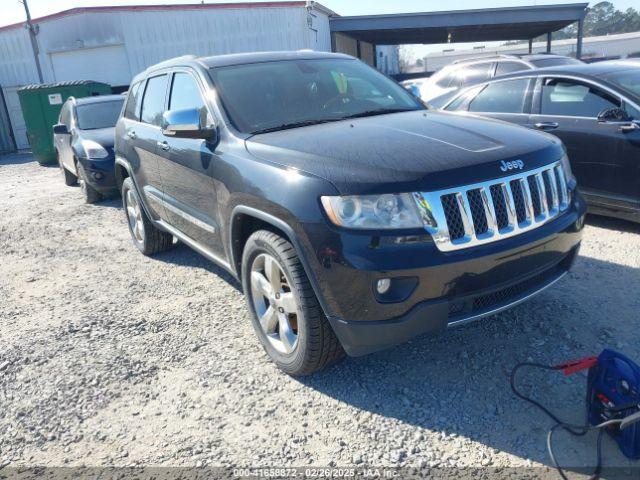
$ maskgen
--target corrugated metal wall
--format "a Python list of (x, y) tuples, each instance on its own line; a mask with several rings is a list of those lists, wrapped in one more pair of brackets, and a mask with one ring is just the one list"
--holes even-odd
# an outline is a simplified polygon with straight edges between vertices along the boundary
[(14, 143), (12, 138), (11, 129), (8, 113), (4, 99), (4, 95), (0, 95), (0, 153), (9, 152), (13, 151), (15, 148)]
[[(309, 11), (303, 6), (271, 7), (267, 7), (184, 10), (175, 9), (139, 10), (118, 10), (99, 12), (85, 12), (40, 22), (38, 38), (41, 65), (45, 84), (69, 79), (70, 71), (75, 75), (97, 81), (128, 83), (133, 76), (151, 65), (170, 58), (186, 54), (207, 55), (260, 51), (312, 49), (323, 51), (331, 51), (328, 15), (318, 9)], [(3, 85), (8, 104), (12, 105), (17, 87), (38, 82), (28, 34), (24, 28), (14, 28), (0, 31), (0, 85)], [(112, 62), (107, 73), (100, 73), (100, 63), (105, 47), (109, 50), (124, 49), (127, 61)], [(26, 137), (17, 131), (24, 122), (19, 109), (9, 108), (18, 148), (26, 148)], [(80, 71), (84, 63), (87, 71)], [(103, 78), (87, 78), (87, 75)]]

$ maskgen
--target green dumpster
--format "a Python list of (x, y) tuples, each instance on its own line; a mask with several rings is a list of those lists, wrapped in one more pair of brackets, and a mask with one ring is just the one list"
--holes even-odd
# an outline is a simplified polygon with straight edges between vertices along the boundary
[(57, 123), (62, 104), (71, 96), (78, 98), (83, 97), (108, 94), (112, 93), (110, 85), (91, 81), (76, 81), (53, 84), (39, 84), (26, 86), (18, 90), (18, 94), (27, 131), (27, 136), (34, 156), (40, 164), (56, 163), (52, 129), (53, 125)]

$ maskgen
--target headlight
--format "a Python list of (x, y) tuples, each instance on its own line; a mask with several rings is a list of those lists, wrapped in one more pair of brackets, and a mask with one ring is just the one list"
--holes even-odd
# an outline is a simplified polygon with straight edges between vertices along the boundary
[(107, 150), (102, 146), (96, 142), (91, 140), (82, 140), (82, 146), (85, 152), (85, 157), (91, 159), (98, 159), (107, 158), (108, 154)]
[(399, 229), (424, 228), (424, 223), (411, 194), (391, 194), (360, 196), (321, 197), (322, 204), (328, 216), (335, 225), (347, 228), (360, 229)]

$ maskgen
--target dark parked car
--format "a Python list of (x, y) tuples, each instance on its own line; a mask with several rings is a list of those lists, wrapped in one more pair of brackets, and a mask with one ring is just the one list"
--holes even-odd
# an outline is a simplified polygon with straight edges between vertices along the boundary
[(339, 359), (344, 351), (353, 356), (369, 353), (407, 340), (418, 334), (436, 332), (495, 313), (525, 300), (559, 280), (570, 267), (579, 249), (586, 206), (577, 191), (561, 142), (554, 137), (504, 123), (430, 111), (396, 83), (350, 56), (311, 52), (230, 55), (206, 58), (180, 58), (151, 67), (134, 79), (122, 117), (116, 127), (116, 175), (122, 185), (124, 211), (135, 246), (147, 256), (171, 247), (174, 236), (218, 264), (242, 282), (256, 331), (268, 355), (288, 374), (299, 375), (313, 372)]
[(474, 58), (457, 61), (443, 68), (419, 85), (420, 97), (424, 102), (436, 108), (442, 107), (458, 91), (464, 87), (486, 81), (494, 77), (520, 71), (556, 66), (582, 64), (580, 60), (565, 56), (548, 54), (532, 54), (530, 55), (502, 55), (491, 57)]
[(57, 124), (53, 126), (54, 146), (59, 165), (63, 173), (66, 185), (70, 186), (79, 183), (87, 203), (94, 203), (111, 194), (118, 191), (114, 175), (114, 137), (115, 125), (123, 106), (124, 99), (123, 95), (105, 95), (82, 98), (69, 97), (62, 107)]
[(552, 133), (566, 144), (573, 171), (592, 211), (596, 213), (640, 221), (640, 61), (615, 61), (584, 65), (575, 65), (518, 73), (471, 88), (461, 93), (445, 106), (445, 110), (473, 113), (511, 122)]

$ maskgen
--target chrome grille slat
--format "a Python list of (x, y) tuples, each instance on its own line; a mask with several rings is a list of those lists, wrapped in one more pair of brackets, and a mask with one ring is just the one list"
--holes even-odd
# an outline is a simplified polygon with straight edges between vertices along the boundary
[(536, 181), (540, 195), (541, 209), (541, 217), (539, 221), (544, 221), (548, 214), (548, 210), (546, 190), (544, 182), (542, 176), (542, 172), (538, 172), (535, 176)]
[[(425, 228), (431, 234), (438, 249), (442, 251), (452, 251), (493, 242), (520, 234), (538, 227), (554, 218), (569, 207), (570, 198), (564, 171), (559, 161), (551, 165), (490, 181), (432, 192), (418, 192), (413, 194), (423, 218), (433, 218), (435, 225), (425, 223)], [(425, 216), (426, 208), (430, 208), (430, 214)]]

